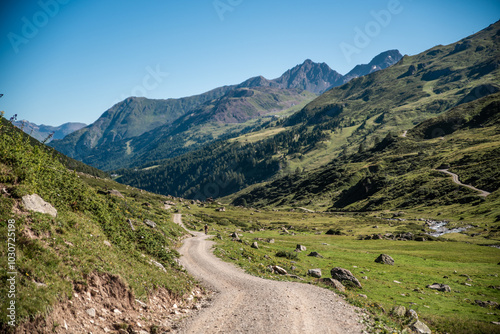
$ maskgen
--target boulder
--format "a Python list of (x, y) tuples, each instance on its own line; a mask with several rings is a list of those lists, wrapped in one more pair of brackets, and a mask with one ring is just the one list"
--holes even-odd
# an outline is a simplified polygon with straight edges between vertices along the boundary
[(298, 244), (297, 245), (295, 251), (297, 252), (306, 251), (307, 248), (305, 246)]
[(51, 215), (52, 217), (56, 217), (57, 215), (57, 210), (50, 204), (44, 201), (40, 196), (36, 194), (31, 194), (33, 195), (26, 195), (22, 197), (22, 201), (23, 205), (27, 210), (42, 213)]
[(331, 269), (331, 274), (332, 278), (337, 280), (344, 284), (346, 281), (351, 283), (355, 286), (361, 288), (363, 288), (361, 284), (355, 276), (348, 270), (343, 268), (338, 267), (334, 267), (336, 268)]
[(400, 317), (404, 317), (406, 313), (406, 308), (403, 306), (395, 306), (392, 310), (391, 314), (392, 313), (395, 316)]
[(406, 315), (408, 318), (418, 320), (418, 315), (416, 311), (412, 309), (408, 309), (406, 313)]
[(288, 274), (286, 270), (283, 268), (279, 266), (275, 265), (267, 267), (273, 272), (282, 275), (286, 275)]
[(338, 280), (330, 278), (322, 278), (320, 281), (328, 285), (333, 287), (341, 292), (345, 292), (345, 288)]
[(322, 274), (321, 269), (309, 269), (307, 273), (307, 275), (317, 278), (321, 278)]
[(109, 195), (116, 196), (122, 198), (124, 198), (123, 194), (121, 194), (118, 190), (112, 189), (113, 190), (109, 190), (108, 193)]
[(430, 334), (432, 333), (428, 326), (424, 323), (418, 320), (411, 325), (411, 329), (415, 332), (421, 334)]
[(251, 246), (251, 248), (258, 249), (259, 249), (258, 244), (257, 242), (253, 242)]
[(152, 227), (150, 228), (154, 228), (156, 227), (156, 223), (148, 219), (145, 219), (144, 222), (146, 225)]
[(384, 264), (393, 265), (395, 261), (394, 260), (391, 256), (384, 254), (380, 254), (378, 258), (374, 260), (376, 261), (375, 262)]
[(306, 256), (309, 256), (321, 258), (323, 258), (323, 256), (316, 252), (312, 252)]
[(426, 287), (432, 289), (444, 292), (451, 292), (451, 289), (449, 285), (443, 284), (435, 283), (431, 285), (427, 285)]

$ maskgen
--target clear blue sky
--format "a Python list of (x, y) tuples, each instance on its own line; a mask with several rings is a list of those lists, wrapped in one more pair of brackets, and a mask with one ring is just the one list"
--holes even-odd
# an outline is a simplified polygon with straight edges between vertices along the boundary
[[(449, 44), (480, 30), (500, 19), (500, 0), (385, 0), (381, 1), (355, 0), (275, 0), (194, 0), (190, 1), (156, 0), (143, 1), (121, 0), (57, 0), (21, 1), (3, 0), (0, 6), (0, 92), (6, 95), (0, 99), (0, 108), (9, 117), (16, 113), (19, 117), (40, 124), (58, 125), (70, 121), (91, 123), (115, 103), (132, 94), (152, 98), (175, 98), (202, 93), (219, 86), (239, 83), (258, 74), (271, 79), (309, 58), (316, 62), (325, 62), (343, 75), (358, 63), (368, 63), (376, 54), (389, 49), (399, 49), (402, 54), (415, 54), (439, 44)], [(357, 29), (370, 32), (369, 41), (355, 40)], [(346, 57), (341, 47), (348, 44), (358, 49)], [(382, 15), (378, 23), (372, 13), (390, 13), (390, 17)]]

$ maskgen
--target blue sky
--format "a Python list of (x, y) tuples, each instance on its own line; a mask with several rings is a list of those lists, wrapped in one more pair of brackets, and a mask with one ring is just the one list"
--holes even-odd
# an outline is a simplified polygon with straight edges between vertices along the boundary
[[(91, 123), (115, 103), (129, 96), (145, 96), (151, 98), (175, 98), (202, 93), (219, 86), (239, 83), (250, 77), (262, 75), (269, 79), (277, 78), (285, 71), (309, 58), (316, 62), (325, 62), (343, 75), (358, 63), (368, 63), (376, 54), (389, 49), (399, 49), (402, 54), (415, 54), (439, 44), (449, 44), (480, 30), (500, 19), (500, 0), (451, 1), (447, 0), (387, 0), (379, 1), (357, 0), (275, 0), (202, 0), (182, 1), (160, 0), (139, 1), (125, 0), (58, 0), (20, 1), (4, 0), (0, 6), (0, 92), (5, 95), (0, 100), (0, 110), (4, 110), (7, 118), (17, 113), (19, 118), (40, 124), (59, 125), (68, 121)], [(359, 37), (359, 30), (366, 38)]]

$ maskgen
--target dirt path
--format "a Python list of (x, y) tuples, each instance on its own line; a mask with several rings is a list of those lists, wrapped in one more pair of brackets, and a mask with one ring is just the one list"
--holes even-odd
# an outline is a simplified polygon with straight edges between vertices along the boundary
[(477, 195), (485, 197), (489, 195), (490, 195), (490, 193), (486, 191), (476, 188), (470, 185), (464, 184), (463, 183), (459, 181), (459, 178), (457, 174), (453, 173), (448, 171), (448, 169), (437, 169), (437, 171), (451, 175), (452, 177), (453, 182), (457, 184), (479, 192), (479, 194)]
[[(216, 292), (211, 306), (202, 310), (196, 315), (188, 319), (181, 326), (178, 333), (285, 333), (289, 334), (298, 333), (361, 333), (366, 327), (359, 322), (362, 318), (358, 309), (348, 304), (341, 298), (329, 290), (306, 284), (265, 280), (245, 273), (240, 269), (215, 257), (210, 249), (214, 243), (208, 240), (209, 236), (199, 232), (189, 231), (195, 236), (184, 240), (183, 245), (179, 250), (182, 256), (180, 261), (189, 273)], [(180, 214), (176, 214), (173, 221), (182, 225)]]

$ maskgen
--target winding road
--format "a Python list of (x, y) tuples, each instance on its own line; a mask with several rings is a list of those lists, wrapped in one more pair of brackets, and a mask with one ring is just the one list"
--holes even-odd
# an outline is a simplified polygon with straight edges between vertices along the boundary
[(457, 184), (479, 192), (479, 196), (485, 197), (489, 195), (490, 195), (490, 193), (486, 191), (476, 188), (470, 185), (464, 184), (463, 183), (459, 181), (459, 176), (456, 174), (448, 171), (448, 169), (437, 169), (437, 171), (451, 175), (452, 177), (453, 182)]
[[(194, 236), (184, 240), (179, 251), (181, 255), (180, 261), (187, 271), (216, 293), (212, 305), (187, 319), (178, 329), (178, 333), (264, 333), (268, 334), (281, 333), (291, 334), (298, 333), (336, 333), (340, 334), (361, 333), (366, 327), (360, 323), (362, 319), (361, 310), (347, 303), (332, 291), (312, 285), (290, 282), (282, 282), (267, 280), (247, 274), (241, 269), (214, 256), (211, 250), (214, 243), (207, 239), (211, 237), (199, 232), (189, 231)], [(174, 214), (174, 222), (182, 226), (181, 214)]]

